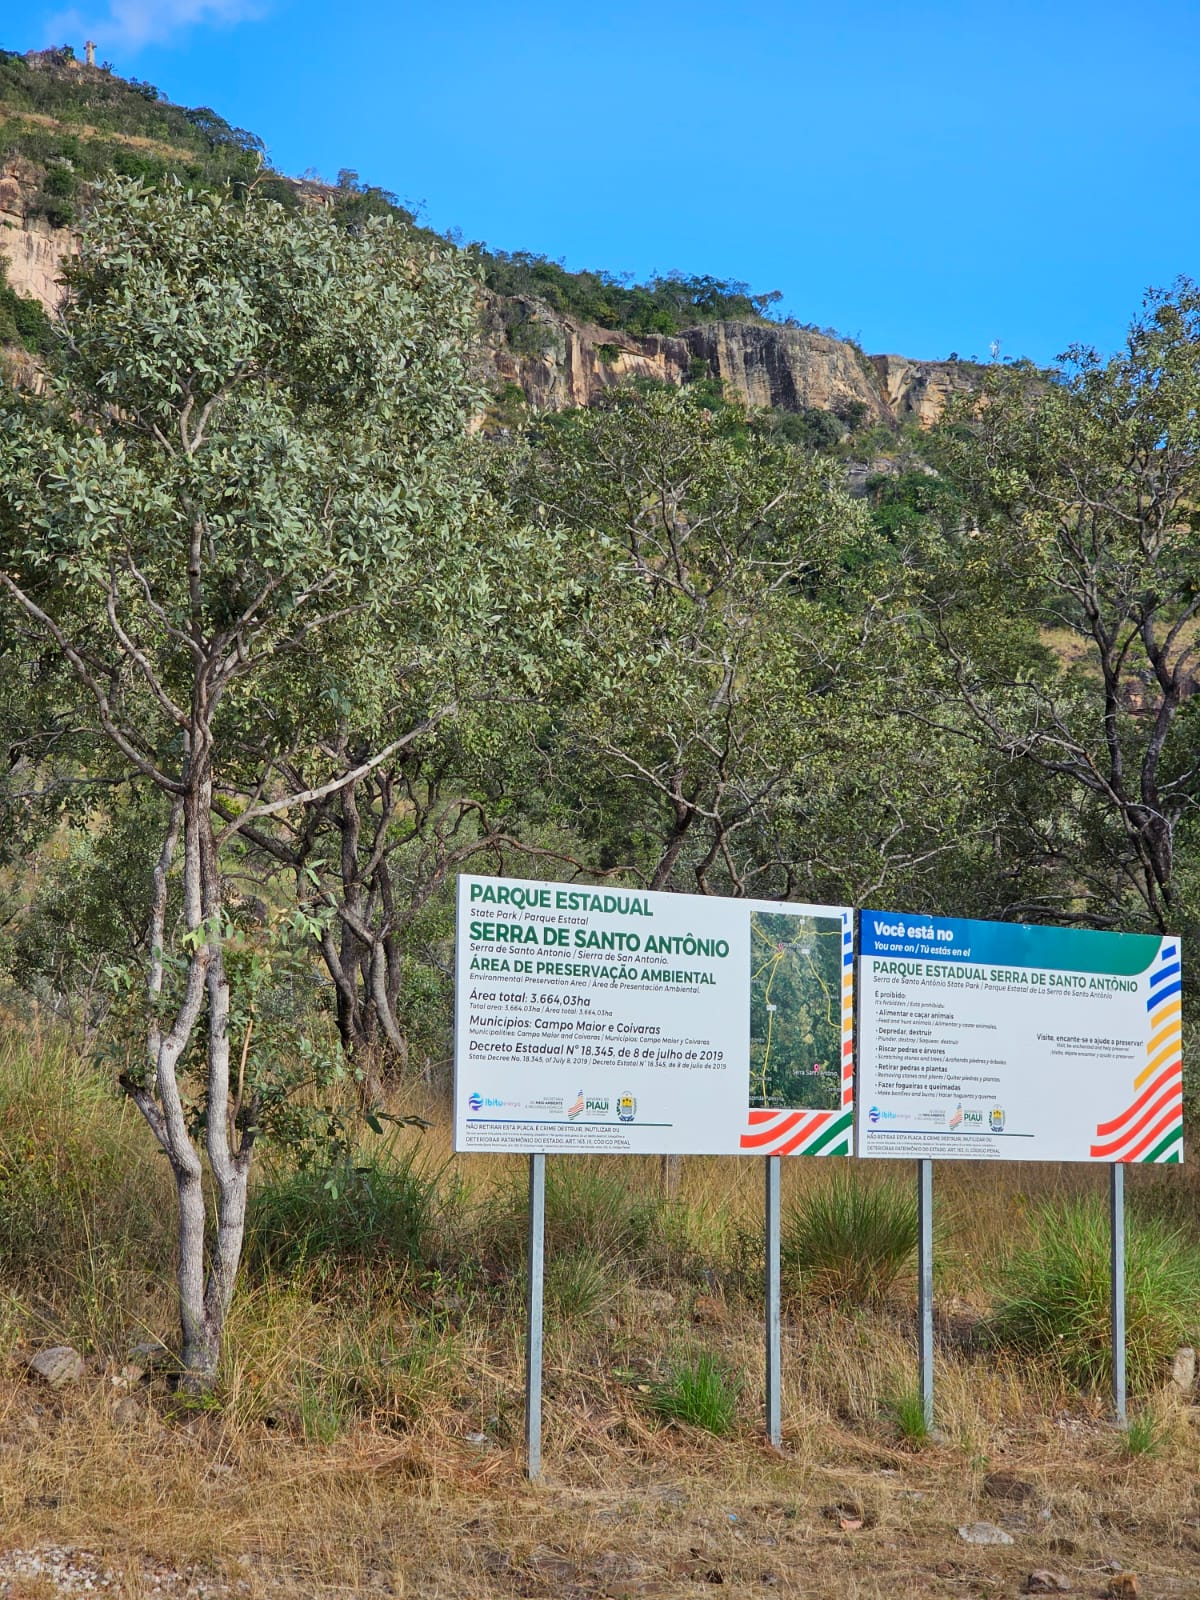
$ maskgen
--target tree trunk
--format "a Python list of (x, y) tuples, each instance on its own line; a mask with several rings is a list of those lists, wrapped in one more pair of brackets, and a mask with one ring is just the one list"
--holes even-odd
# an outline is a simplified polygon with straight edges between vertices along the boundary
[[(147, 1081), (125, 1084), (169, 1159), (175, 1179), (179, 1211), (178, 1285), (181, 1333), (182, 1388), (195, 1394), (210, 1391), (217, 1377), (224, 1326), (236, 1282), (243, 1242), (248, 1182), (255, 1132), (247, 1127), (236, 1150), (232, 1147), (229, 1111), (230, 1078), (229, 985), (223, 962), (223, 938), (220, 924), (221, 878), (212, 824), (211, 759), (207, 744), (189, 750), (186, 791), (177, 798), (155, 872), (150, 931), (151, 961), (147, 988), (151, 1006)], [(184, 993), (169, 1031), (164, 1034), (157, 1012), (166, 968), (164, 953), (168, 878), (182, 829), (184, 922), (192, 939)], [(177, 1073), (179, 1063), (195, 1031), (206, 1019), (205, 1150), (217, 1189), (217, 1232), (209, 1251), (201, 1156), (190, 1134)]]

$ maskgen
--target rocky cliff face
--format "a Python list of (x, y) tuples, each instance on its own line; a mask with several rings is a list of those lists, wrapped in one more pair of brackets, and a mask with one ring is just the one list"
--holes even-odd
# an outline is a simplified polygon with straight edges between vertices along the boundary
[(61, 289), (58, 281), (61, 259), (73, 248), (69, 230), (54, 230), (40, 217), (26, 218), (23, 198), (22, 175), (16, 166), (0, 170), (0, 252), (7, 260), (7, 282), (18, 294), (38, 300), (49, 311), (57, 303)]
[(810, 408), (832, 411), (861, 405), (865, 419), (894, 424), (911, 420), (928, 427), (939, 417), (949, 397), (972, 386), (971, 367), (951, 362), (917, 362), (898, 355), (866, 356), (855, 345), (806, 329), (766, 323), (711, 322), (673, 336), (639, 336), (603, 328), (557, 313), (534, 299), (504, 299), (487, 293), (484, 298), (480, 370), (485, 380), (518, 386), (531, 407), (553, 410), (590, 405), (610, 388), (640, 377), (678, 384), (701, 377), (718, 379), (748, 406), (794, 411)]
[[(811, 408), (834, 411), (861, 406), (864, 419), (894, 424), (913, 420), (926, 427), (937, 419), (950, 396), (971, 386), (971, 367), (945, 362), (921, 363), (898, 355), (865, 356), (856, 346), (810, 330), (766, 323), (713, 322), (682, 331), (678, 336), (634, 335), (578, 321), (534, 300), (483, 294), (478, 374), (490, 389), (518, 386), (530, 406), (555, 411), (592, 404), (607, 390), (641, 377), (678, 385), (704, 377), (721, 380), (728, 392), (750, 406), (795, 411)], [(24, 215), (21, 174), (11, 167), (0, 173), (0, 253), (7, 257), (9, 285), (52, 311), (60, 298), (60, 260), (71, 250), (71, 234)]]
[(894, 419), (901, 422), (914, 420), (927, 428), (938, 419), (950, 399), (975, 387), (977, 370), (971, 363), (945, 362), (918, 362), (899, 355), (881, 355), (868, 358), (875, 372), (884, 406)]

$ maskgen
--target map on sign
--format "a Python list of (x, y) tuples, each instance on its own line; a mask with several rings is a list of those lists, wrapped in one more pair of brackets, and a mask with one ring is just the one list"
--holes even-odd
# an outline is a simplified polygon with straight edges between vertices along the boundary
[(751, 1107), (837, 1108), (842, 1103), (842, 1026), (843, 932), (840, 920), (757, 911), (751, 915), (750, 1100)]

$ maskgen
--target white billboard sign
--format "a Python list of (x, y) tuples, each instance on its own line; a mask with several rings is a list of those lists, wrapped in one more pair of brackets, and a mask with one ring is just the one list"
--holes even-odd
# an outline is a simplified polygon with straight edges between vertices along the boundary
[(1170, 1163), (1182, 1160), (1181, 968), (1179, 939), (864, 910), (861, 914), (857, 1148), (859, 1156), (976, 1159)]
[(456, 955), (455, 1143), (457, 1151), (570, 1151), (648, 1154), (849, 1154), (852, 1131), (852, 916), (849, 909), (463, 875), (459, 880)]

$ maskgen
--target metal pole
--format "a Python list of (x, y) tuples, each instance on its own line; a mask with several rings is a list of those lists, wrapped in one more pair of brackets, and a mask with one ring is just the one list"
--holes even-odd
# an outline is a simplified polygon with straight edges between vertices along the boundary
[(934, 1412), (933, 1355), (933, 1167), (931, 1159), (920, 1159), (917, 1163), (918, 1189), (918, 1283), (919, 1305), (919, 1384), (925, 1429), (932, 1429)]
[(780, 1262), (781, 1212), (781, 1157), (769, 1155), (765, 1160), (765, 1212), (766, 1234), (765, 1292), (766, 1380), (766, 1430), (769, 1443), (779, 1450), (782, 1444), (781, 1406), (781, 1285)]
[(1118, 1162), (1110, 1165), (1111, 1283), (1111, 1320), (1113, 1401), (1117, 1425), (1124, 1427), (1127, 1421), (1126, 1369), (1125, 1241), (1124, 1165)]
[(544, 1259), (545, 1153), (533, 1153), (529, 1159), (528, 1258), (527, 1301), (526, 1439), (527, 1477), (533, 1481), (541, 1475)]

